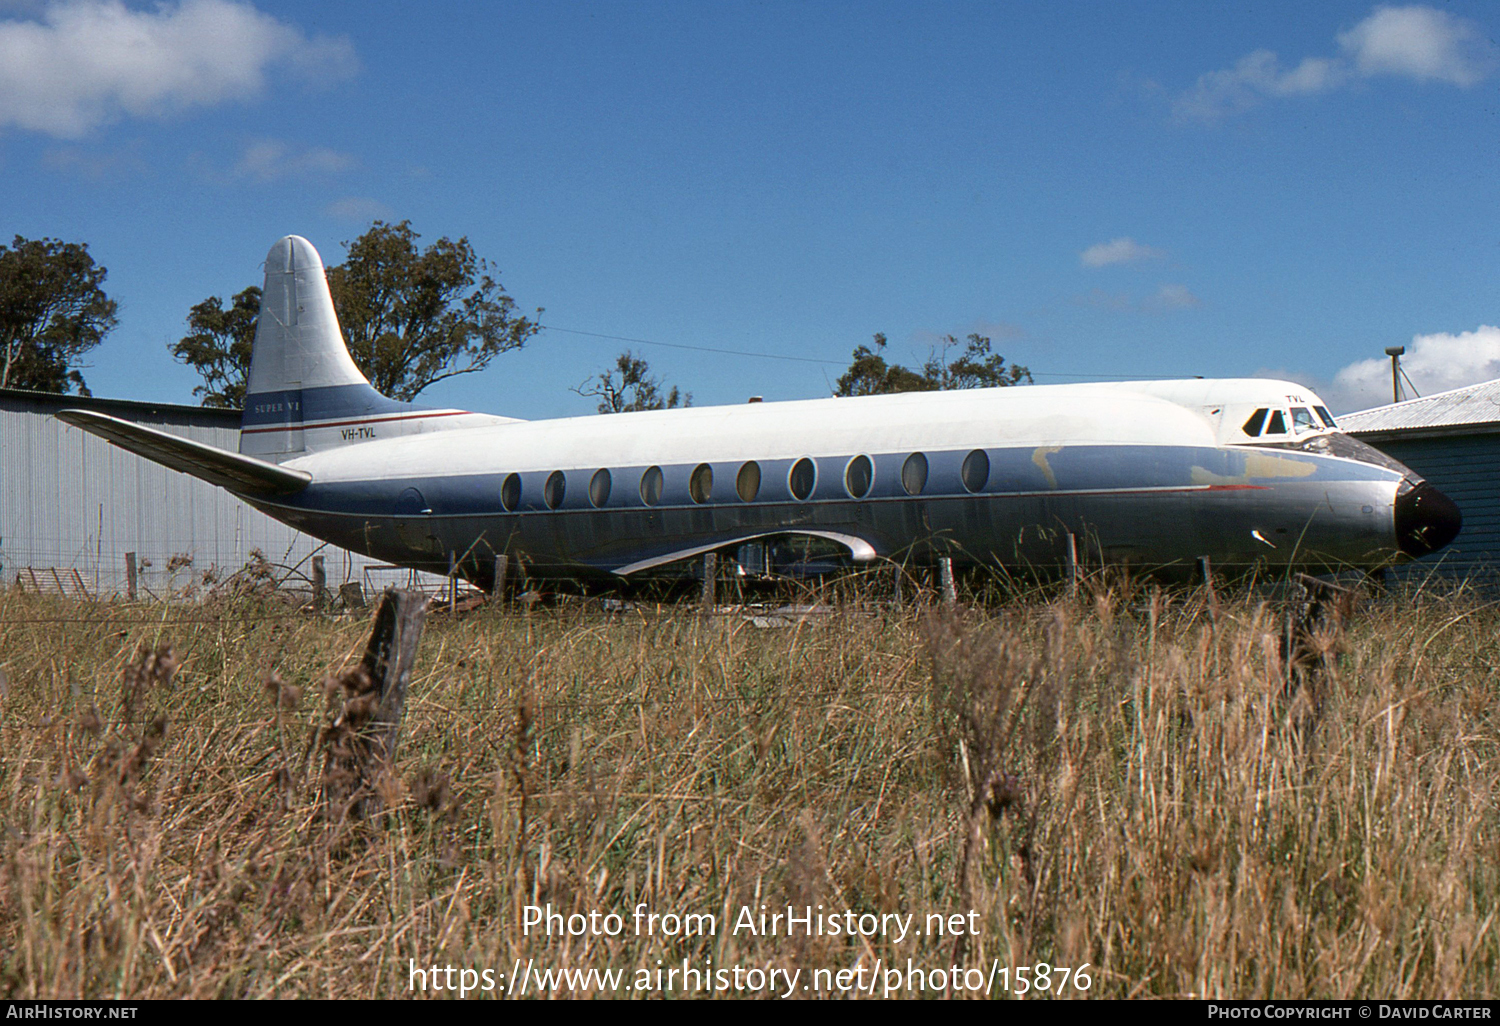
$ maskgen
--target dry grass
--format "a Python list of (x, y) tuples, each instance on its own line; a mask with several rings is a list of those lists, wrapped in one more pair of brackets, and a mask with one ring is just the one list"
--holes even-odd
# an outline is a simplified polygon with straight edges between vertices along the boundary
[[(1369, 605), (1313, 638), (1320, 667), (1287, 681), (1275, 609), (1256, 602), (1097, 588), (1078, 597), (947, 617), (854, 604), (823, 622), (774, 631), (667, 609), (609, 618), (588, 607), (481, 612), (459, 622), (431, 617), (413, 675), (397, 773), (379, 782), (388, 812), (358, 822), (325, 815), (319, 778), (324, 682), (359, 659), (368, 623), (314, 619), (271, 606), (94, 606), (9, 594), (0, 602), (0, 997), (406, 996), (411, 961), (509, 973), (516, 959), (551, 968), (650, 969), (681, 964), (843, 968), (855, 965), (1091, 964), (1092, 996), (1380, 997), (1494, 996), (1497, 965), (1499, 612), (1466, 596)], [(978, 913), (978, 937), (762, 937), (730, 932), (739, 905), (869, 912)], [(522, 906), (549, 903), (557, 912), (619, 912), (628, 928), (620, 938), (524, 936)], [(635, 936), (630, 917), (640, 903), (657, 912), (717, 914), (716, 936)]]

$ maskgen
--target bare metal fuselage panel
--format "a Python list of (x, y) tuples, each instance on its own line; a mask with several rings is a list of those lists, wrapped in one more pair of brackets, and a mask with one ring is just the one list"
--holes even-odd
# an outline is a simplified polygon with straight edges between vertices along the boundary
[(696, 464), (662, 465), (663, 492), (655, 505), (646, 505), (637, 486), (649, 466), (611, 468), (611, 495), (600, 509), (592, 505), (588, 487), (593, 467), (566, 472), (559, 509), (545, 505), (547, 471), (521, 474), (522, 508), (507, 513), (500, 499), (506, 473), (367, 480), (311, 488), (291, 498), (250, 500), (268, 513), (322, 538), (391, 562), (442, 572), (456, 559), (469, 575), (483, 580), (495, 554), (506, 553), (538, 577), (602, 578), (671, 556), (732, 547), (773, 533), (835, 535), (867, 542), (863, 552), (846, 545), (852, 559), (879, 557), (920, 562), (942, 555), (967, 563), (1048, 569), (1067, 562), (1069, 533), (1076, 552), (1086, 560), (1154, 566), (1210, 557), (1216, 565), (1373, 565), (1393, 555), (1392, 508), (1403, 475), (1371, 464), (1323, 456), (1227, 448), (1113, 445), (1014, 448), (987, 450), (990, 471), (980, 491), (968, 492), (961, 469), (970, 451), (923, 452), (929, 468), (922, 492), (908, 495), (900, 473), (908, 452), (873, 454), (870, 490), (858, 500), (847, 494), (844, 472), (854, 453), (817, 459), (818, 480), (808, 500), (797, 500), (787, 484), (795, 459), (758, 460), (763, 484), (754, 501), (741, 501), (732, 487), (740, 464), (710, 466), (719, 492), (698, 503), (689, 489)]

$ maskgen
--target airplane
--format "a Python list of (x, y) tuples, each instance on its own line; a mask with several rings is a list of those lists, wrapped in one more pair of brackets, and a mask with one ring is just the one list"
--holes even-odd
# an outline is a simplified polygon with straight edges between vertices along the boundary
[(1056, 572), (1081, 560), (1146, 568), (1211, 565), (1213, 569), (1376, 567), (1433, 553), (1455, 538), (1463, 518), (1453, 502), (1405, 466), (1339, 430), (1322, 399), (1296, 383), (1263, 379), (1201, 379), (1013, 387), (742, 404), (530, 421), (391, 400), (374, 389), (348, 354), (316, 248), (299, 236), (286, 236), (270, 249), (237, 454), (94, 411), (67, 409), (56, 416), (132, 452), (227, 489), (248, 504), (310, 535), (390, 563), (496, 586), (496, 567), (515, 567), (530, 580), (618, 586), (668, 573), (712, 552), (742, 573), (792, 573), (810, 566), (936, 562)]

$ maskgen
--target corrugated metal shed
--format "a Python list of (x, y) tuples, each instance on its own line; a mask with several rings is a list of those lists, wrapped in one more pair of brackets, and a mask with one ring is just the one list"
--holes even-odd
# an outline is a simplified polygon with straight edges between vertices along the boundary
[(1338, 419), (1340, 427), (1352, 434), (1364, 437), (1378, 433), (1416, 431), (1468, 433), (1477, 429), (1500, 431), (1500, 379), (1499, 379), (1354, 413), (1341, 415)]
[(162, 598), (200, 584), (206, 570), (225, 576), (243, 567), (257, 548), (273, 565), (300, 566), (305, 574), (314, 551), (324, 556), (330, 587), (349, 580), (376, 587), (408, 580), (406, 571), (385, 570), (367, 557), (337, 549), (270, 519), (220, 489), (133, 455), (56, 419), (52, 414), (66, 408), (94, 409), (232, 451), (238, 448), (239, 411), (63, 396), (0, 388), (0, 581), (11, 586), (27, 568), (42, 571), (41, 580), (55, 580), (50, 570), (62, 570), (64, 579), (81, 581), (89, 593), (108, 596), (125, 591), (125, 553), (133, 551), (145, 566), (139, 586)]
[(1443, 574), (1492, 584), (1500, 583), (1500, 379), (1338, 417), (1340, 427), (1406, 464), (1457, 502), (1465, 520), (1460, 534), (1448, 548), (1415, 564), (1419, 568), (1435, 564)]

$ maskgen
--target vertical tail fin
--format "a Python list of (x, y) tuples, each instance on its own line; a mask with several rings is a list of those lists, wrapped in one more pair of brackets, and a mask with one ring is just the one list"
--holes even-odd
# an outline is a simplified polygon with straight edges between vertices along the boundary
[(266, 258), (264, 287), (242, 417), (240, 452), (277, 461), (332, 447), (444, 427), (461, 427), (504, 420), (455, 410), (435, 409), (389, 399), (375, 390), (351, 358), (340, 329), (320, 256), (308, 240), (291, 234), (274, 244)]

